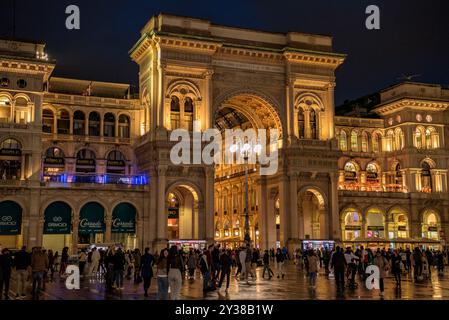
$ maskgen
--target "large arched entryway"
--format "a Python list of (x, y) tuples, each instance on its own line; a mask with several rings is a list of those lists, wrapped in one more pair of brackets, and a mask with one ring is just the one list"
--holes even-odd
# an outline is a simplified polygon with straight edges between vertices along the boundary
[(203, 236), (200, 231), (201, 223), (200, 225), (199, 202), (200, 198), (198, 193), (195, 188), (187, 184), (182, 184), (170, 187), (166, 195), (167, 230), (167, 237), (169, 241), (180, 240), (191, 240), (195, 239), (199, 240)]
[(329, 235), (328, 228), (328, 218), (327, 216), (325, 198), (321, 192), (314, 188), (307, 188), (300, 192), (298, 199), (299, 201), (299, 206), (298, 211), (300, 212), (303, 219), (298, 223), (303, 224), (304, 235), (304, 239), (327, 239)]
[[(251, 241), (255, 246), (259, 246), (266, 240), (267, 232), (261, 218), (262, 212), (269, 210), (272, 214), (273, 208), (262, 207), (261, 196), (266, 190), (261, 191), (261, 186), (257, 184), (260, 177), (260, 167), (258, 163), (246, 163), (247, 161), (242, 155), (245, 143), (249, 145), (249, 157), (256, 156), (261, 143), (265, 143), (268, 150), (270, 142), (280, 146), (283, 132), (280, 118), (277, 111), (277, 107), (273, 101), (262, 94), (254, 92), (235, 92), (218, 98), (214, 108), (214, 115), (213, 124), (222, 134), (223, 139), (222, 150), (222, 155), (231, 154), (233, 159), (232, 163), (224, 163), (225, 157), (222, 164), (215, 167), (215, 209), (215, 225), (220, 226), (221, 230), (217, 230), (215, 239), (226, 244), (232, 243), (233, 245), (242, 244), (246, 233), (246, 213), (248, 213), (249, 231)], [(225, 141), (225, 132), (230, 129), (244, 131), (250, 129), (256, 130), (254, 138), (247, 136), (240, 140)], [(269, 133), (277, 129), (279, 141), (270, 141)], [(266, 129), (266, 140), (259, 135), (258, 129)], [(248, 182), (248, 205), (246, 201), (246, 180)], [(248, 180), (245, 179), (248, 172)], [(272, 225), (276, 225), (273, 220)]]

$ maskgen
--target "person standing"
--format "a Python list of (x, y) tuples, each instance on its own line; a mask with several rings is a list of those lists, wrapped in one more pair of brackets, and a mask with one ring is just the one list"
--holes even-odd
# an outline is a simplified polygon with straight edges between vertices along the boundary
[(168, 262), (168, 278), (169, 284), (171, 291), (171, 300), (178, 300), (182, 284), (182, 274), (184, 270), (184, 264), (181, 256), (178, 251), (176, 246), (174, 245), (169, 249)]
[(110, 246), (104, 255), (104, 262), (106, 271), (105, 274), (105, 278), (106, 292), (108, 293), (112, 293), (113, 291), (114, 271), (114, 247)]
[[(124, 289), (123, 285), (123, 281), (125, 266), (125, 257), (123, 252), (121, 248), (119, 247), (116, 251), (113, 259), (114, 277), (115, 282), (116, 286), (117, 289), (122, 290)], [(92, 255), (92, 260), (94, 264), (94, 252)], [(98, 262), (97, 264), (97, 269), (98, 267)]]
[(246, 272), (247, 274), (246, 266), (246, 262), (245, 264), (247, 253), (247, 251), (242, 247), (239, 253), (239, 260), (241, 264), (240, 278), (241, 280), (245, 279), (245, 277), (247, 278)]
[(80, 254), (79, 257), (79, 265), (80, 277), (83, 277), (84, 273), (85, 266), (87, 261), (87, 257), (86, 253), (84, 249), (82, 249)]
[(145, 252), (143, 256), (139, 259), (141, 263), (139, 267), (143, 280), (144, 294), (145, 297), (148, 297), (148, 290), (150, 287), (151, 283), (151, 279), (153, 276), (153, 269), (154, 257), (149, 253), (150, 249), (147, 247), (144, 252)]
[(64, 275), (66, 271), (66, 269), (68, 262), (69, 257), (68, 252), (68, 247), (64, 247), (61, 254), (60, 271), (60, 276)]
[[(39, 294), (42, 289), (44, 274), (48, 269), (49, 262), (48, 260), (48, 256), (42, 251), (41, 247), (36, 247), (33, 252), (31, 259), (31, 264), (33, 284), (32, 288), (33, 298), (35, 300), (39, 299)], [(64, 272), (65, 274), (65, 269)]]
[(343, 253), (343, 249), (338, 246), (337, 246), (335, 251), (332, 256), (331, 261), (331, 268), (334, 269), (334, 273), (337, 287), (337, 292), (339, 293), (343, 292), (344, 288), (345, 279), (346, 261), (345, 257)]
[(285, 255), (281, 250), (282, 249), (278, 248), (276, 254), (276, 258), (277, 270), (278, 274), (277, 277), (279, 279), (281, 275), (283, 280), (284, 278), (284, 272), (283, 267), (284, 263)]
[(245, 267), (246, 272), (245, 273), (245, 278), (247, 282), (248, 285), (249, 283), (249, 273), (253, 279), (254, 277), (255, 279), (255, 273), (253, 272), (252, 263), (253, 255), (253, 251), (250, 246), (251, 245), (248, 245), (246, 250)]
[(27, 281), (28, 273), (28, 269), (31, 264), (31, 259), (30, 255), (26, 250), (26, 246), (23, 246), (21, 250), (15, 254), (14, 264), (16, 271), (16, 282), (17, 286), (16, 291), (16, 298), (25, 298), (25, 289)]
[(12, 256), (11, 258), (10, 251), (6, 248), (5, 248), (1, 250), (0, 261), (0, 300), (3, 293), (3, 287), (4, 289), (4, 296), (5, 300), (9, 300), (9, 293), (11, 274), (13, 263)]
[(50, 272), (50, 282), (53, 282), (54, 277), (55, 265), (55, 260), (53, 252), (50, 248), (48, 251), (49, 267), (48, 271)]
[(166, 249), (162, 249), (158, 259), (157, 266), (157, 280), (158, 286), (157, 299), (160, 300), (168, 300), (168, 290), (169, 286), (168, 279), (168, 266), (167, 262), (168, 256), (168, 250)]
[(96, 247), (94, 247), (93, 249), (92, 247), (91, 261), (91, 265), (89, 269), (89, 275), (94, 275), (94, 273), (96, 274), (98, 270), (100, 258), (100, 254)]
[(396, 283), (396, 287), (399, 288), (401, 287), (401, 267), (402, 259), (399, 255), (397, 250), (394, 250), (393, 255), (391, 258), (391, 269), (393, 274), (395, 278)]
[(235, 274), (235, 278), (238, 280), (240, 278), (236, 278), (240, 275), (241, 275), (242, 269), (242, 264), (240, 258), (240, 254), (241, 250), (242, 249), (238, 248), (235, 253), (236, 262), (237, 266), (237, 270)]
[[(139, 278), (142, 276), (141, 268), (142, 264), (142, 255), (140, 254), (140, 250), (137, 248), (136, 248), (133, 253), (133, 260), (132, 258), (134, 265), (134, 284), (137, 284), (141, 282), (143, 280)], [(152, 266), (154, 263), (154, 257), (149, 253), (149, 249), (148, 251), (148, 253), (152, 258)], [(145, 250), (148, 249), (150, 248), (145, 248)], [(145, 251), (144, 255), (146, 253)], [(151, 282), (151, 277), (150, 280)]]
[(316, 254), (314, 249), (313, 249), (309, 251), (308, 259), (309, 271), (309, 286), (313, 289), (317, 288), (316, 287), (316, 280), (320, 261)]
[(230, 282), (231, 265), (231, 261), (230, 252), (226, 250), (225, 249), (220, 257), (221, 272), (220, 279), (218, 287), (221, 289), (223, 281), (226, 275), (226, 288), (225, 292), (227, 293), (229, 288)]
[(270, 281), (273, 275), (274, 277), (274, 274), (271, 268), (270, 267), (270, 256), (268, 250), (265, 250), (263, 257), (263, 261), (264, 265), (262, 276), (264, 279), (265, 271), (267, 271), (269, 278)]

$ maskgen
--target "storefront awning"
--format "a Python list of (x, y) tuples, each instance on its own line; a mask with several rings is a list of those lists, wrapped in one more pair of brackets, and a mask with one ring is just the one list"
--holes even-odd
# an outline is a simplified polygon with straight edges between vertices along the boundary
[(134, 233), (136, 232), (135, 228), (136, 224), (136, 210), (132, 204), (126, 203), (121, 203), (114, 208), (112, 215), (112, 220), (111, 233)]
[(70, 206), (64, 202), (58, 201), (59, 202), (54, 202), (47, 207), (44, 214), (44, 234), (70, 234), (72, 227), (71, 221), (72, 215), (72, 210)]
[(105, 231), (104, 214), (104, 208), (99, 203), (93, 202), (89, 202), (83, 206), (80, 212), (79, 231), (80, 233), (89, 234), (102, 233)]
[(22, 216), (22, 207), (15, 202), (11, 201), (4, 201), (0, 203), (0, 235), (17, 235), (21, 234)]

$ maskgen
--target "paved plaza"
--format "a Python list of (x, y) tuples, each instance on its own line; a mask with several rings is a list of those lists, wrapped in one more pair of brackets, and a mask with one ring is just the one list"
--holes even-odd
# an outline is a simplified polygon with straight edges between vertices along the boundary
[[(286, 275), (284, 279), (279, 279), (275, 276), (270, 280), (262, 278), (262, 267), (257, 268), (257, 280), (250, 280), (250, 284), (238, 281), (232, 276), (229, 292), (221, 291), (208, 292), (204, 297), (202, 290), (202, 279), (198, 270), (195, 275), (196, 280), (184, 280), (181, 292), (181, 299), (192, 300), (204, 299), (211, 300), (265, 300), (269, 299), (280, 300), (308, 300), (312, 299), (327, 300), (343, 299), (350, 300), (380, 300), (379, 290), (369, 291), (360, 281), (358, 288), (354, 290), (346, 289), (343, 295), (337, 297), (335, 281), (327, 278), (322, 270), (317, 279), (317, 288), (313, 290), (309, 288), (306, 273), (297, 270), (294, 264), (290, 263), (285, 267)], [(124, 288), (120, 293), (112, 294), (105, 294), (104, 283), (101, 279), (93, 279), (88, 277), (82, 278), (80, 290), (68, 290), (65, 286), (65, 280), (61, 279), (56, 275), (54, 282), (46, 283), (46, 289), (40, 299), (45, 300), (142, 300), (147, 299), (152, 300), (156, 299), (157, 281), (153, 278), (148, 298), (144, 298), (142, 285), (134, 285), (132, 280), (125, 279)], [(414, 283), (410, 276), (403, 276), (402, 288), (399, 292), (395, 287), (394, 279), (390, 276), (385, 279), (385, 300), (442, 300), (449, 299), (449, 272), (446, 271), (444, 276), (438, 276), (436, 270), (432, 272), (432, 280), (421, 283)], [(11, 283), (10, 297), (14, 300), (15, 292), (15, 281), (13, 276)], [(26, 299), (32, 299), (29, 294)], [(30, 285), (28, 292), (32, 291)]]

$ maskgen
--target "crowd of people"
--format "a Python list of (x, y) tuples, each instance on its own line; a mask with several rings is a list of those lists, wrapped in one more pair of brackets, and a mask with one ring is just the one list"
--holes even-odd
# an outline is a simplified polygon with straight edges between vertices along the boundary
[(38, 247), (32, 248), (30, 253), (25, 246), (19, 251), (11, 253), (7, 248), (0, 251), (0, 296), (5, 299), (9, 298), (11, 276), (14, 270), (16, 287), (15, 294), (16, 299), (24, 299), (27, 294), (27, 285), (31, 287), (32, 299), (38, 299), (45, 290), (46, 283), (55, 281), (55, 274), (61, 280), (65, 280), (67, 264), (77, 263), (79, 267), (81, 277), (101, 280), (105, 285), (105, 293), (110, 295), (119, 294), (124, 290), (124, 280), (133, 281), (134, 286), (142, 286), (144, 297), (148, 297), (152, 279), (156, 279), (157, 300), (179, 299), (183, 281), (201, 281), (204, 295), (212, 291), (220, 292), (224, 290), (227, 294), (232, 279), (248, 285), (257, 278), (256, 269), (262, 268), (261, 277), (270, 281), (274, 276), (281, 281), (286, 277), (285, 264), (289, 262), (296, 264), (298, 272), (307, 273), (309, 287), (316, 290), (318, 273), (322, 273), (329, 279), (335, 279), (338, 294), (355, 288), (369, 275), (368, 268), (372, 264), (379, 268), (380, 294), (384, 295), (384, 279), (388, 271), (394, 276), (396, 287), (401, 289), (401, 275), (411, 275), (417, 283), (430, 278), (432, 269), (442, 275), (448, 260), (448, 251), (421, 250), (420, 248), (402, 250), (382, 249), (372, 250), (361, 246), (354, 251), (351, 247), (344, 249), (339, 247), (302, 250), (298, 249), (290, 254), (286, 248), (263, 250), (246, 245), (233, 249), (221, 248), (220, 244), (213, 244), (202, 250), (194, 249), (187, 250), (174, 246), (164, 248), (159, 252), (151, 253), (149, 248), (145, 248), (142, 253), (139, 249), (131, 250), (124, 250), (120, 247), (112, 246), (104, 250), (95, 248), (81, 250), (74, 261), (70, 261), (69, 250), (66, 246), (60, 253)]

